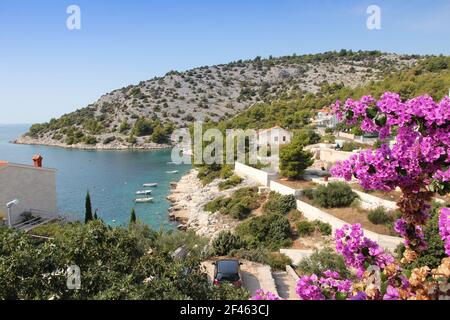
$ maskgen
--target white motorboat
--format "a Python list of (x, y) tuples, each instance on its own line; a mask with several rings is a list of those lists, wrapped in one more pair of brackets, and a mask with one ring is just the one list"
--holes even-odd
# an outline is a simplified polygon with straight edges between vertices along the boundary
[(171, 171), (166, 171), (167, 174), (174, 174), (178, 173), (178, 170), (175, 170)]
[(147, 195), (152, 193), (152, 190), (140, 190), (142, 191), (138, 191), (137, 190), (136, 195)]
[(143, 198), (139, 198), (135, 199), (135, 202), (138, 203), (145, 203), (152, 202), (153, 200), (153, 198), (151, 197), (147, 197)]
[(157, 183), (145, 183), (144, 182), (143, 187), (155, 187), (159, 184)]

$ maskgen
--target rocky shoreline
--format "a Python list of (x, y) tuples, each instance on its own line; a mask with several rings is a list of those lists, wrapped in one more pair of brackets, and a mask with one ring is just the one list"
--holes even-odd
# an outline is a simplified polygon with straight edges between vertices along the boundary
[(243, 187), (256, 185), (252, 182), (245, 180), (239, 185), (228, 190), (220, 191), (217, 185), (224, 180), (217, 179), (204, 187), (197, 176), (198, 172), (195, 168), (184, 175), (176, 185), (174, 184), (170, 194), (167, 198), (172, 205), (169, 211), (169, 216), (171, 220), (178, 221), (180, 230), (194, 230), (198, 235), (210, 238), (214, 238), (219, 233), (224, 230), (233, 230), (239, 223), (239, 221), (217, 213), (204, 212), (203, 206), (210, 201), (220, 196), (229, 196), (236, 190)]
[(15, 144), (32, 145), (46, 146), (62, 148), (68, 149), (72, 149), (106, 151), (116, 151), (139, 150), (158, 150), (171, 148), (171, 146), (167, 144), (146, 143), (130, 145), (129, 143), (123, 142), (114, 141), (108, 144), (104, 144), (98, 143), (94, 145), (80, 144), (82, 143), (70, 145), (51, 139), (37, 139), (27, 136), (22, 136), (10, 142)]

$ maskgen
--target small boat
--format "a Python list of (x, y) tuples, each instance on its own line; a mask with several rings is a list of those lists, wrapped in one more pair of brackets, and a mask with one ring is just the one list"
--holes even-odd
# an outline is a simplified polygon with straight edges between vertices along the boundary
[(153, 198), (151, 197), (148, 197), (144, 198), (139, 198), (135, 199), (135, 202), (138, 203), (145, 203), (152, 202), (153, 200)]
[(178, 170), (175, 170), (171, 171), (166, 171), (167, 174), (173, 174), (178, 173)]
[(142, 191), (138, 191), (137, 190), (136, 195), (147, 195), (152, 193), (152, 190), (140, 190)]
[(155, 183), (147, 183), (143, 184), (143, 187), (155, 187), (159, 184)]

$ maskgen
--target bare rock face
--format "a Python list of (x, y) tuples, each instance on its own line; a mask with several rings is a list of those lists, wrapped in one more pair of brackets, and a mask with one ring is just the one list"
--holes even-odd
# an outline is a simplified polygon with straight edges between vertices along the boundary
[[(210, 119), (215, 121), (235, 115), (259, 102), (266, 102), (278, 98), (281, 94), (295, 90), (317, 93), (324, 83), (341, 83), (348, 87), (360, 86), (381, 79), (386, 72), (405, 69), (414, 64), (417, 60), (411, 57), (373, 52), (341, 52), (302, 56), (291, 56), (275, 58), (238, 61), (227, 64), (196, 68), (183, 72), (171, 71), (162, 77), (158, 77), (119, 89), (106, 94), (90, 105), (44, 124), (36, 125), (27, 136), (18, 138), (16, 143), (31, 144), (40, 144), (74, 148), (97, 149), (148, 149), (168, 147), (165, 143), (160, 144), (151, 142), (150, 135), (130, 138), (131, 129), (140, 117), (165, 124), (170, 123), (179, 128), (185, 128), (194, 121), (202, 121)], [(91, 138), (86, 143), (69, 143), (68, 135), (73, 134)]]

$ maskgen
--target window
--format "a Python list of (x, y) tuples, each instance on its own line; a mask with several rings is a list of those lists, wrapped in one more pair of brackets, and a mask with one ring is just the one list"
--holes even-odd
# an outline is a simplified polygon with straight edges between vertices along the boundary
[(278, 137), (276, 135), (274, 138), (274, 142), (278, 142)]
[(283, 142), (286, 142), (286, 136), (283, 136)]

